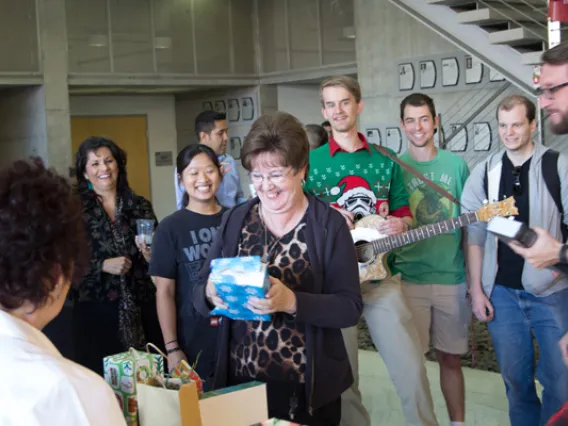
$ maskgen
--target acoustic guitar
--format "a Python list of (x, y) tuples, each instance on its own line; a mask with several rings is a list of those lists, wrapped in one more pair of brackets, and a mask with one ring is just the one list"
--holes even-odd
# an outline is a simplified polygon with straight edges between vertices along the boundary
[(355, 227), (351, 232), (356, 248), (359, 265), (360, 283), (373, 280), (381, 280), (389, 276), (390, 272), (386, 264), (386, 255), (394, 249), (452, 231), (477, 222), (486, 222), (497, 216), (508, 217), (517, 215), (518, 211), (513, 196), (498, 202), (486, 203), (477, 211), (466, 213), (454, 218), (431, 224), (426, 225), (398, 234), (387, 236), (380, 233), (376, 228), (379, 223), (386, 220), (382, 216), (376, 215), (366, 216), (356, 222)]

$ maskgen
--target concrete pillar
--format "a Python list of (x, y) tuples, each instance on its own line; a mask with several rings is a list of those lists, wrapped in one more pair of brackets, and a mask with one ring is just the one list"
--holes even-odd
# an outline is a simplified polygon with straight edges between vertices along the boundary
[(68, 82), (68, 67), (66, 19), (65, 0), (37, 0), (41, 50), (41, 61), (44, 80), (43, 88), (45, 105), (47, 145), (41, 154), (45, 159), (48, 165), (55, 168), (61, 173), (68, 176), (69, 170), (73, 163), (72, 158), (70, 118)]

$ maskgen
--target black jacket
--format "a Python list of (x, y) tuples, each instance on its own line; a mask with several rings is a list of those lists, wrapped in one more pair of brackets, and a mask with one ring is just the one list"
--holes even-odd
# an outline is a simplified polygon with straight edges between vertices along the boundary
[[(314, 278), (313, 287), (305, 292), (295, 292), (297, 300), (296, 320), (306, 325), (307, 368), (306, 373), (306, 384), (307, 406), (311, 409), (316, 409), (338, 398), (353, 382), (353, 376), (340, 329), (357, 325), (363, 308), (355, 247), (344, 218), (326, 203), (311, 195), (307, 195), (309, 203), (306, 229), (307, 247)], [(250, 209), (260, 201), (256, 198), (229, 210), (224, 216), (206, 263), (200, 272), (198, 282), (194, 289), (194, 304), (197, 311), (208, 317), (211, 308), (205, 297), (205, 287), (210, 271), (209, 265), (212, 259), (223, 257), (234, 257), (238, 255), (238, 245), (245, 219)], [(218, 352), (213, 389), (226, 386), (228, 373), (231, 320), (223, 317), (219, 332)]]

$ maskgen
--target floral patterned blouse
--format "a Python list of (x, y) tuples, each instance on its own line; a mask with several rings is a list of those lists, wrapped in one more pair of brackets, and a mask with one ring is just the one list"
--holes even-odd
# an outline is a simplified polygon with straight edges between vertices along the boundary
[(135, 301), (139, 303), (151, 301), (155, 296), (155, 287), (148, 274), (148, 264), (135, 245), (136, 227), (136, 219), (154, 219), (157, 226), (157, 220), (150, 202), (144, 198), (129, 191), (123, 200), (123, 207), (119, 218), (115, 218), (123, 225), (121, 230), (127, 253), (117, 252), (116, 247), (123, 244), (113, 244), (113, 236), (110, 219), (97, 197), (92, 193), (81, 197), (83, 204), (83, 216), (91, 249), (91, 259), (89, 269), (80, 282), (75, 287), (71, 296), (73, 300), (80, 302), (111, 302), (118, 301), (121, 295), (120, 284), (120, 276), (102, 272), (102, 263), (107, 259), (124, 256), (132, 260), (132, 266), (126, 275), (127, 283), (131, 288)]

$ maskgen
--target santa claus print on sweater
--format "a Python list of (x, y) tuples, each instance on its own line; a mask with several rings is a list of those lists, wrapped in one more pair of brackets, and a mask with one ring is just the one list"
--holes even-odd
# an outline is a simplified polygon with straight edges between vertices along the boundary
[(353, 212), (356, 220), (371, 214), (377, 214), (384, 217), (391, 215), (402, 217), (410, 215), (408, 204), (408, 197), (400, 167), (389, 158), (385, 157), (374, 148), (365, 149), (350, 153), (338, 151), (331, 154), (329, 146), (325, 145), (310, 152), (309, 167), (309, 173), (305, 185), (305, 190), (319, 197), (333, 206)]
[(337, 185), (330, 190), (331, 196), (340, 196), (330, 205), (352, 212), (355, 216), (356, 220), (371, 214), (379, 214), (384, 217), (388, 216), (389, 212), (388, 199), (378, 199), (374, 192), (370, 188), (369, 183), (363, 178), (359, 176), (346, 176), (339, 181)]

